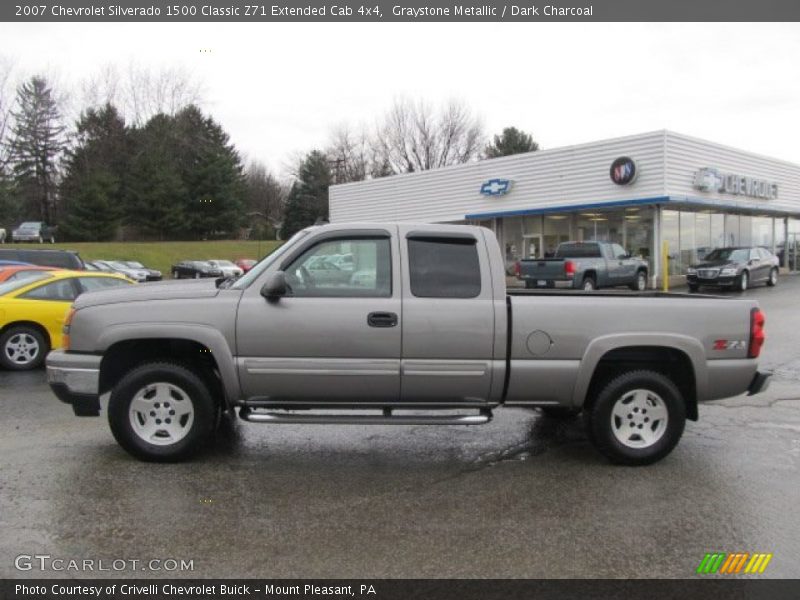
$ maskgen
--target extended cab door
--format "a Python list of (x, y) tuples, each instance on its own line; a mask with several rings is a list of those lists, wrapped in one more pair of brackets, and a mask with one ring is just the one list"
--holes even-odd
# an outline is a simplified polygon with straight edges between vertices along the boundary
[(614, 276), (613, 280), (615, 285), (626, 284), (632, 283), (635, 277), (638, 261), (628, 256), (628, 254), (622, 246), (618, 244), (609, 244), (608, 248), (611, 255), (609, 257), (609, 273), (613, 270)]
[[(246, 289), (240, 302), (236, 325), (237, 359), (241, 385), (246, 398), (260, 397), (271, 400), (368, 401), (390, 402), (399, 400), (402, 314), (401, 310), (400, 269), (396, 238), (391, 235), (397, 228), (384, 228), (328, 230), (323, 233), (309, 234), (267, 271), (283, 270), (290, 289), (288, 295), (269, 301), (259, 293), (267, 272)], [(336, 278), (326, 272), (323, 277), (319, 265), (323, 262), (339, 265)]]
[(403, 279), (403, 331), (401, 394), (402, 402), (484, 402), (489, 399), (492, 382), (495, 333), (495, 315), (489, 259), (483, 239), (479, 240), (475, 231), (438, 231), (432, 228), (400, 226), (400, 243), (404, 246)]

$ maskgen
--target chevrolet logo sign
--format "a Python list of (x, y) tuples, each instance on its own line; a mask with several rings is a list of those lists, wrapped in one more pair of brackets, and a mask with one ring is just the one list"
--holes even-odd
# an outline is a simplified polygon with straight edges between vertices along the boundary
[(487, 196), (499, 196), (509, 193), (511, 187), (512, 181), (507, 179), (491, 179), (481, 184), (480, 193)]

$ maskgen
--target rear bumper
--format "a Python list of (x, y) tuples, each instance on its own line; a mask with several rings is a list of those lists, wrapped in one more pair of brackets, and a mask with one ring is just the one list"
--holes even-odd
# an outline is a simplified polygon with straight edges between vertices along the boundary
[(747, 390), (748, 395), (754, 395), (765, 391), (769, 385), (769, 379), (773, 373), (760, 372), (756, 372)]
[(53, 392), (61, 401), (71, 405), (76, 416), (98, 416), (100, 411), (99, 392), (99, 382), (100, 364), (102, 357), (98, 355), (69, 353), (62, 350), (55, 350), (48, 355), (46, 361), (47, 380)]

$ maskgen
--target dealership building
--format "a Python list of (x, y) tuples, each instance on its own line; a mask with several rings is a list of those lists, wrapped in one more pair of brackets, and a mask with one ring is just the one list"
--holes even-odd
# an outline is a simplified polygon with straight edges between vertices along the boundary
[(528, 153), (420, 172), (332, 186), (330, 190), (330, 221), (402, 221), (479, 224), (495, 231), (509, 266), (521, 258), (539, 258), (550, 254), (560, 242), (600, 240), (619, 243), (633, 255), (645, 257), (650, 263), (651, 285), (657, 285), (662, 277), (661, 250), (666, 244), (670, 279), (678, 278), (692, 264), (716, 246), (759, 245), (777, 252), (800, 234), (800, 165), (668, 131), (660, 131)]

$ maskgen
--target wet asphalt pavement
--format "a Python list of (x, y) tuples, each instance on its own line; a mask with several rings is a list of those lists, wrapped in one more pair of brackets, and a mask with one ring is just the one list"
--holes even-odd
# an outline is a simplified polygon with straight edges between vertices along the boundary
[(0, 577), (93, 576), (92, 572), (17, 571), (13, 562), (19, 554), (47, 554), (61, 559), (193, 560), (194, 570), (181, 573), (132, 569), (93, 575), (156, 577), (690, 577), (706, 552), (773, 552), (765, 577), (800, 577), (800, 277), (784, 277), (778, 288), (750, 290), (766, 311), (768, 339), (761, 364), (777, 372), (767, 393), (702, 405), (699, 423), (689, 422), (679, 447), (661, 463), (645, 468), (615, 467), (596, 454), (585, 438), (579, 419), (561, 423), (521, 409), (497, 410), (492, 424), (478, 427), (322, 426), (260, 425), (238, 422), (226, 427), (215, 446), (194, 462), (171, 465), (145, 464), (132, 459), (115, 444), (104, 417), (78, 419), (49, 392), (43, 372), (0, 374)]

